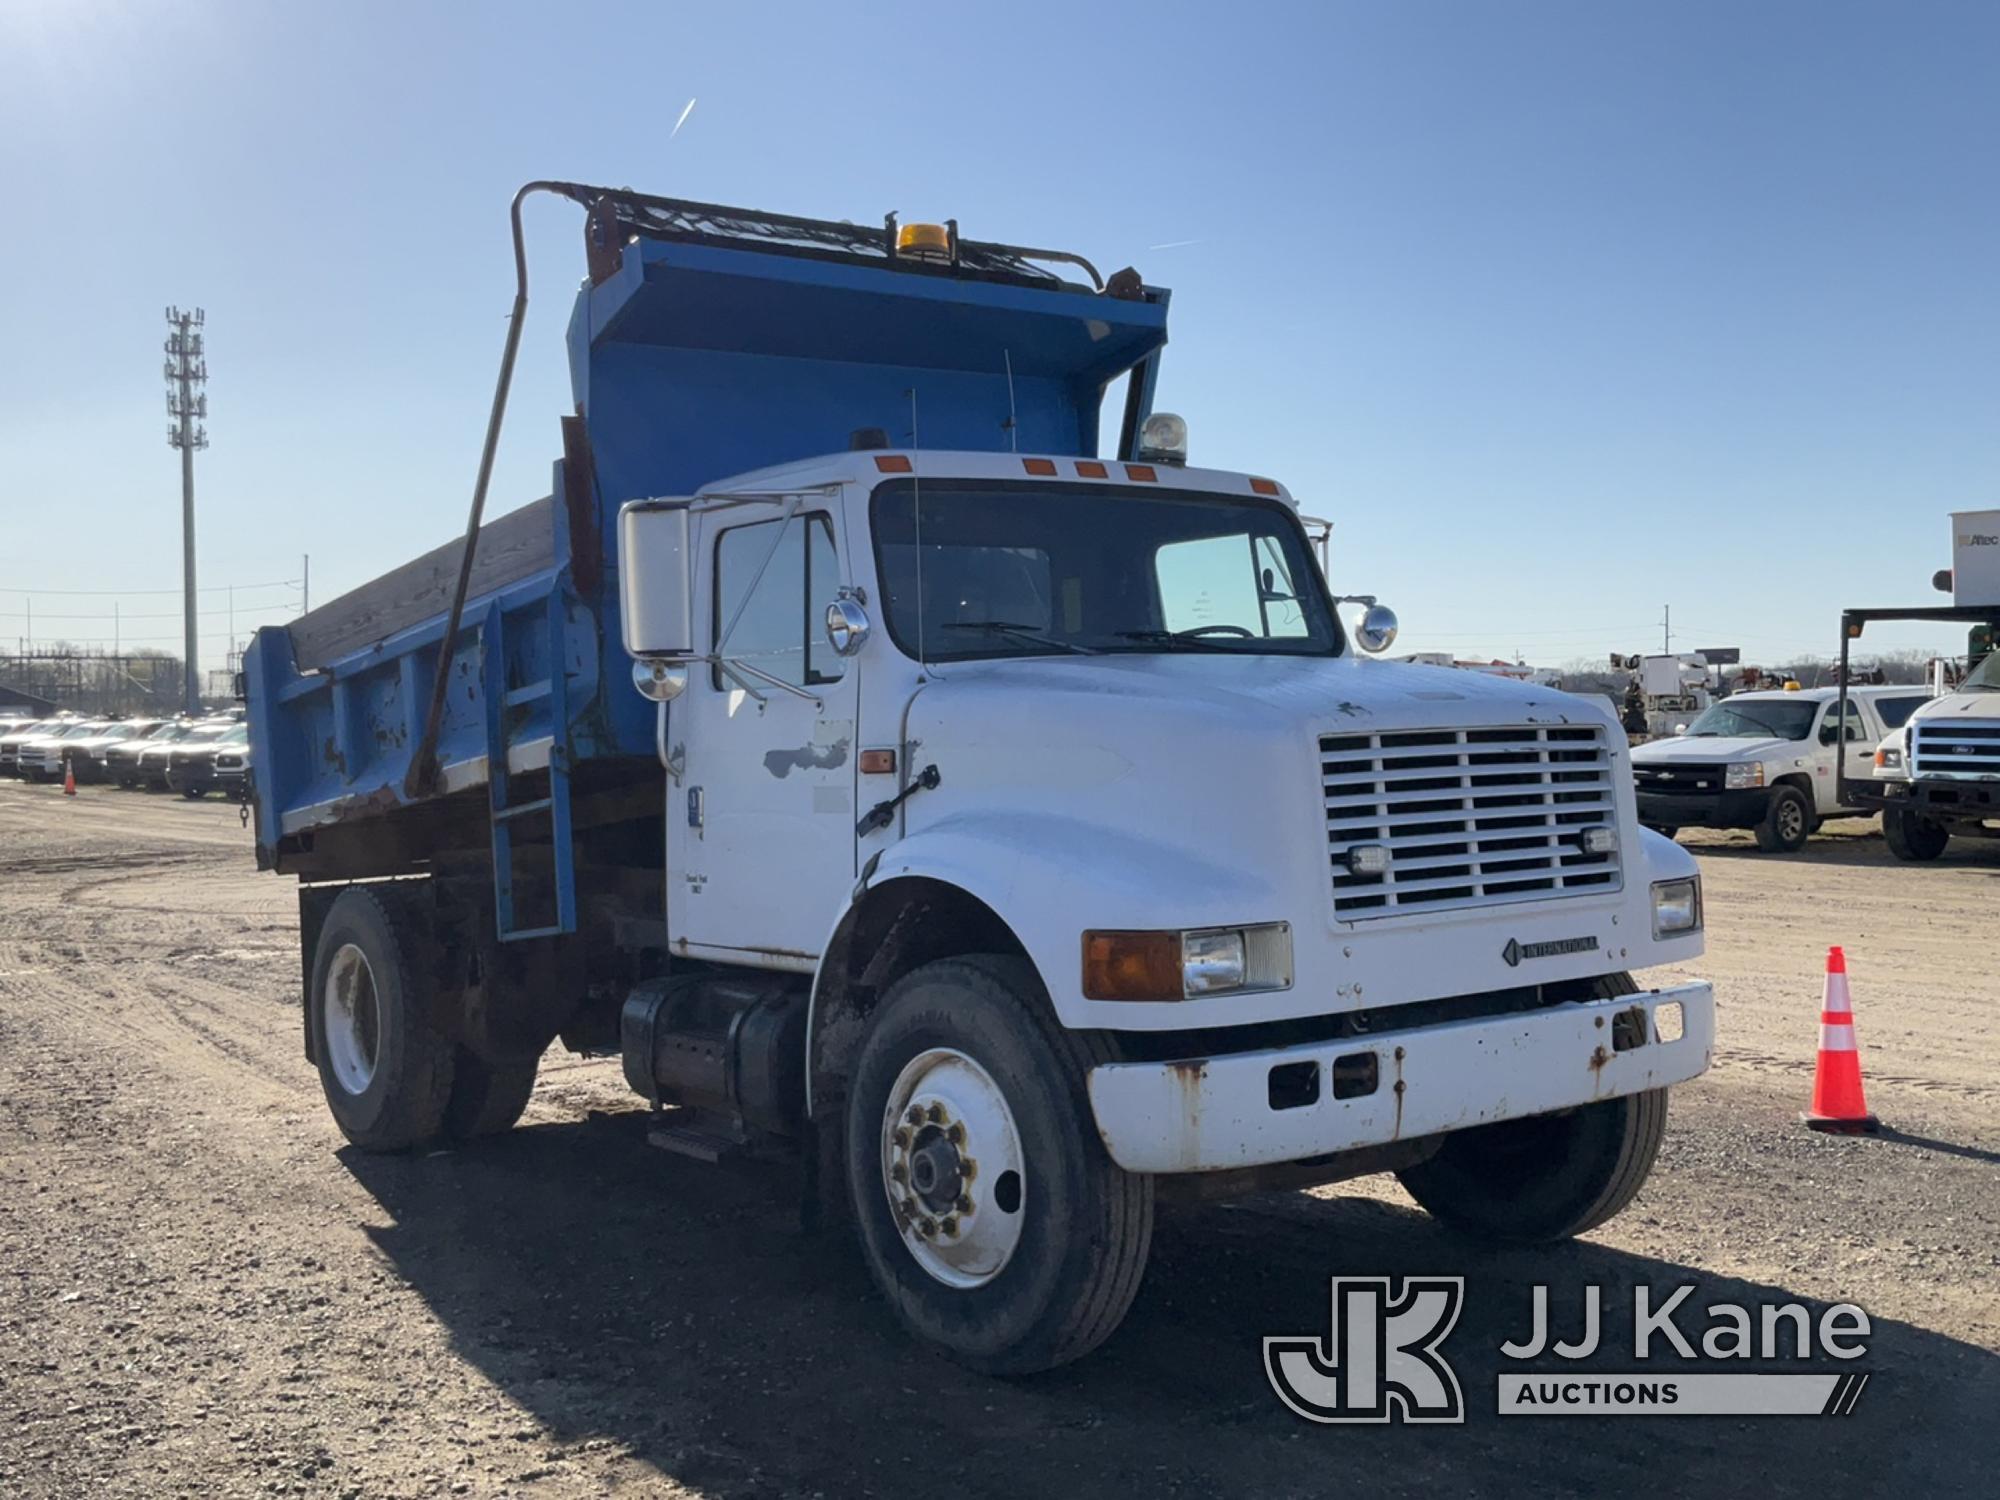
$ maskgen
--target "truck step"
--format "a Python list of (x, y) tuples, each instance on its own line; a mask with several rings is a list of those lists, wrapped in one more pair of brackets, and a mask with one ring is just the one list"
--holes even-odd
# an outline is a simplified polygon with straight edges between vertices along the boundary
[(657, 1148), (713, 1164), (743, 1150), (745, 1143), (735, 1136), (703, 1129), (693, 1124), (663, 1123), (648, 1129), (647, 1142)]

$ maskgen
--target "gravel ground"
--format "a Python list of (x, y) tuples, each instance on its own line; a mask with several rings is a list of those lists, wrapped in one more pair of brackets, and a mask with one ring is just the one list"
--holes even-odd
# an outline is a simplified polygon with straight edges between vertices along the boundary
[[(844, 1239), (800, 1236), (783, 1176), (706, 1167), (647, 1149), (615, 1064), (550, 1056), (522, 1129), (472, 1150), (383, 1158), (345, 1147), (301, 1055), (295, 921), (289, 883), (257, 873), (233, 808), (93, 789), (78, 797), (0, 782), (0, 1495), (992, 1495), (1148, 1493), (1591, 1495), (1637, 1489), (1761, 1495), (1991, 1491), (2000, 1437), (2000, 1029), (1991, 959), (2000, 847), (1956, 850), (1938, 867), (1897, 867), (1862, 825), (1838, 825), (1796, 858), (1757, 856), (1745, 836), (1691, 835), (1706, 874), (1711, 953), (1694, 971), (1717, 981), (1722, 1033), (1716, 1069), (1678, 1094), (1661, 1165), (1636, 1207), (1585, 1241), (1550, 1252), (1476, 1250), (1438, 1230), (1386, 1178), (1166, 1217), (1140, 1301), (1115, 1341), (1079, 1366), (1018, 1384), (971, 1377), (900, 1338)], [(1630, 1287), (1696, 1285), (1698, 1302), (1857, 1301), (1874, 1319), (1866, 1395), (1846, 1420), (1653, 1418), (1609, 1427), (1493, 1416), (1499, 1343), (1524, 1332), (1534, 1282), (1573, 1330), (1582, 1286), (1604, 1287), (1607, 1338), (1597, 1369), (1629, 1368)], [(1464, 1427), (1315, 1428), (1281, 1411), (1260, 1369), (1262, 1335), (1323, 1332), (1329, 1274), (1462, 1273), (1468, 1306), (1448, 1345), (1471, 1409)], [(1821, 1138), (1796, 1124), (1810, 1086), (1822, 959), (1830, 941), (1848, 946), (1870, 1102), (1891, 1132), (1873, 1141)]]

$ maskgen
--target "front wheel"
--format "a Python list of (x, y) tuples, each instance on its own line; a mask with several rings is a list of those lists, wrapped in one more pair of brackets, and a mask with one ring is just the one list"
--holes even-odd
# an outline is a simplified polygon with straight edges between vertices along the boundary
[[(1660, 1089), (1603, 1101), (1556, 1113), (1483, 1126), (1451, 1134), (1434, 1157), (1397, 1174), (1403, 1186), (1434, 1218), (1463, 1233), (1486, 1240), (1520, 1244), (1548, 1243), (1574, 1237), (1606, 1222), (1630, 1204), (1649, 1175), (1663, 1137), (1667, 1114), (1667, 1090)], [(1597, 989), (1601, 999), (1636, 993), (1637, 987), (1628, 974), (1605, 975)]]
[(1436, 1156), (1397, 1175), (1419, 1204), (1446, 1225), (1477, 1238), (1516, 1244), (1550, 1243), (1574, 1237), (1604, 1223), (1628, 1206), (1650, 1173), (1665, 1128), (1668, 1092), (1660, 1089), (1586, 1105), (1565, 1112), (1479, 1127), (1450, 1135)]
[(1883, 829), (1885, 841), (1891, 853), (1901, 861), (1925, 862), (1937, 859), (1943, 854), (1949, 842), (1949, 830), (1943, 825), (1906, 809), (1891, 808), (1883, 813)]
[(1803, 792), (1794, 786), (1784, 785), (1773, 789), (1764, 819), (1753, 830), (1758, 847), (1765, 852), (1792, 853), (1804, 847), (1812, 831), (1813, 813)]
[(1112, 1055), (1103, 1038), (1061, 1028), (1032, 969), (1020, 959), (979, 956), (936, 961), (914, 970), (891, 987), (874, 1014), (850, 1083), (846, 1117), (847, 1176), (862, 1247), (876, 1282), (908, 1330), (962, 1364), (989, 1374), (1027, 1374), (1060, 1365), (1088, 1353), (1114, 1331), (1137, 1293), (1148, 1253), (1153, 1215), (1153, 1181), (1115, 1166), (1102, 1147), (1086, 1092), (1088, 1069)]

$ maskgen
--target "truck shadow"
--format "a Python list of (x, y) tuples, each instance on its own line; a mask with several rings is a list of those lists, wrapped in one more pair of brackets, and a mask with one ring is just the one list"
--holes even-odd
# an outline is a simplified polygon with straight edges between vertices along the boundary
[[(428, 1157), (341, 1156), (392, 1219), (372, 1237), (449, 1332), (459, 1353), (538, 1420), (561, 1448), (607, 1438), (630, 1453), (642, 1488), (658, 1475), (714, 1496), (778, 1493), (1019, 1496), (1046, 1493), (1354, 1493), (1596, 1494), (1642, 1488), (1688, 1493), (1821, 1494), (1836, 1471), (1858, 1492), (1887, 1485), (1962, 1491), (2000, 1391), (2000, 1358), (1918, 1327), (1877, 1320), (1864, 1367), (1876, 1373), (1856, 1414), (1843, 1420), (1643, 1418), (1612, 1427), (1499, 1419), (1492, 1407), (1502, 1341), (1526, 1336), (1532, 1285), (1547, 1282), (1559, 1337), (1580, 1327), (1580, 1288), (1603, 1287), (1604, 1340), (1596, 1371), (1632, 1370), (1631, 1287), (1698, 1287), (1677, 1321), (1698, 1338), (1708, 1304), (1812, 1299), (1812, 1289), (1760, 1285), (1584, 1242), (1541, 1252), (1469, 1247), (1416, 1211), (1369, 1199), (1282, 1196), (1164, 1215), (1140, 1301), (1113, 1342), (1082, 1363), (1027, 1382), (974, 1376), (910, 1344), (876, 1294), (844, 1229), (800, 1235), (788, 1179), (772, 1171), (717, 1171), (646, 1147), (637, 1113), (530, 1127), (469, 1151)], [(1447, 1345), (1470, 1411), (1464, 1428), (1315, 1427), (1281, 1410), (1261, 1369), (1263, 1335), (1325, 1333), (1329, 1275), (1464, 1274), (1467, 1306)], [(533, 1478), (546, 1436), (482, 1453), (499, 1478)]]

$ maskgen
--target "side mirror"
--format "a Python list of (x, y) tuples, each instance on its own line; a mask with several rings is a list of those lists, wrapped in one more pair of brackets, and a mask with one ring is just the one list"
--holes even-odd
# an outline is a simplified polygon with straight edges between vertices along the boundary
[(870, 632), (870, 624), (866, 611), (858, 600), (844, 594), (827, 605), (825, 617), (825, 629), (829, 643), (836, 654), (842, 657), (852, 656), (862, 647)]
[(1380, 604), (1370, 604), (1355, 629), (1355, 640), (1360, 649), (1370, 654), (1378, 654), (1386, 650), (1394, 641), (1398, 632), (1399, 623), (1394, 611)]
[(1840, 735), (1839, 725), (1832, 723), (1826, 723), (1820, 728), (1818, 736), (1819, 741), (1822, 745), (1831, 746), (1838, 742)]
[(622, 638), (626, 651), (640, 663), (684, 661), (695, 655), (692, 618), (693, 564), (688, 499), (644, 499), (625, 503), (619, 514), (619, 574)]

